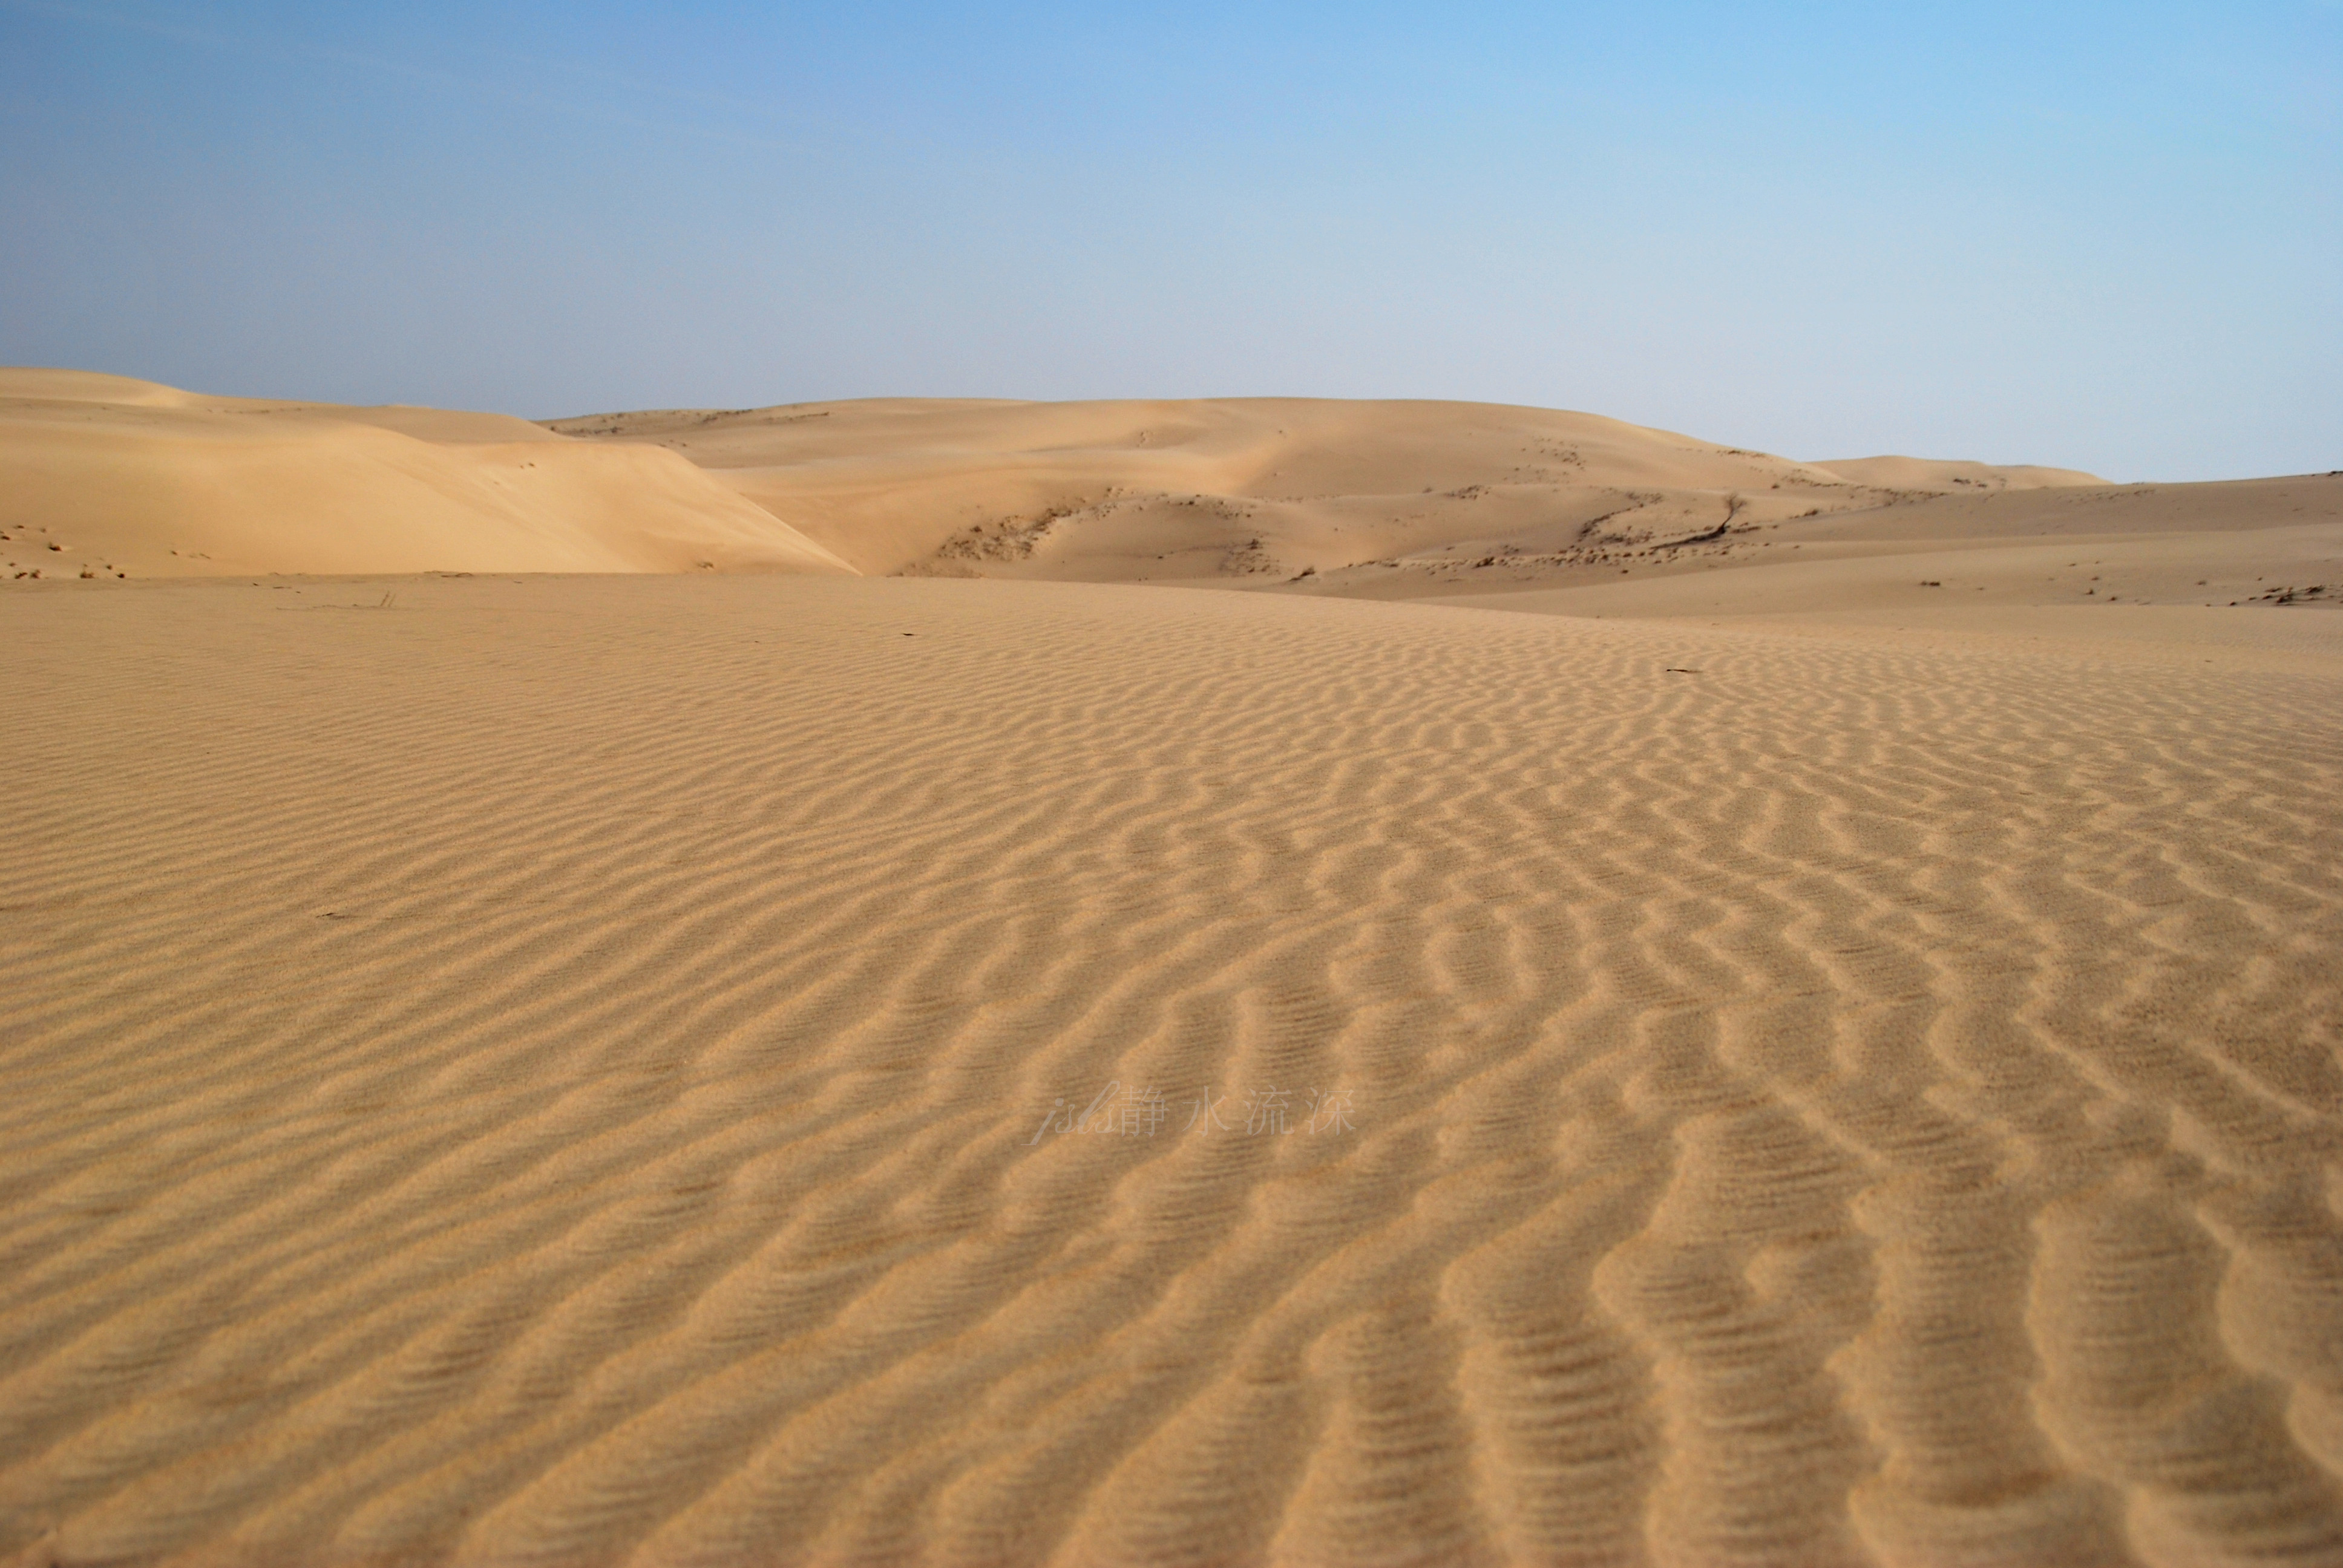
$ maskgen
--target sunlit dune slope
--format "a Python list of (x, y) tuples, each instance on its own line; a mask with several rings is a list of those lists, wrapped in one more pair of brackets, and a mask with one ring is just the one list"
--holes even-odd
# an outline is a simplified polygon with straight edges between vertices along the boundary
[(0, 577), (39, 569), (45, 577), (195, 575), (233, 572), (411, 572), (426, 570), (845, 572), (850, 568), (766, 511), (666, 451), (568, 441), (517, 417), (415, 408), (367, 408), (209, 397), (84, 371), (0, 370)]

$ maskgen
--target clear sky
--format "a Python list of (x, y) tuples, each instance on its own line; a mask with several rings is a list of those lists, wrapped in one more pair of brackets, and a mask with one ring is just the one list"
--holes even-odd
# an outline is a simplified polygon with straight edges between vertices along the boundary
[(0, 362), (107, 369), (215, 392), (491, 408), (540, 417), (618, 407), (753, 405), (879, 394), (1060, 397), (1269, 394), (1470, 398), (1580, 408), (1808, 458), (1897, 452), (2080, 467), (2121, 478), (2177, 479), (2343, 468), (2343, 0), (2210, 5), (254, 5), (0, 0)]

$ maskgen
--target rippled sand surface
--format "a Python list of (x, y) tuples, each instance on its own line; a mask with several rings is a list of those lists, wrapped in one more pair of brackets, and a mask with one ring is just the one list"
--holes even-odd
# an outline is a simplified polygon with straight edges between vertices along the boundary
[(638, 578), (183, 584), (13, 595), (0, 608), (10, 721), (0, 756), (0, 1553), (34, 1562), (715, 1563), (2335, 1563), (2343, 1548), (2343, 665), (2138, 662), (2064, 643), (2010, 648), (1260, 596), (990, 581)]

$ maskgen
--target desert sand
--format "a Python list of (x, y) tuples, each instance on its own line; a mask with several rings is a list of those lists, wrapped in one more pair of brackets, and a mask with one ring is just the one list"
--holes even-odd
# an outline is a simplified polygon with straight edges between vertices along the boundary
[[(0, 1561), (237, 1563), (2332, 1563), (2343, 1556), (2343, 477), (2126, 487), (2064, 471), (1891, 458), (1805, 465), (1583, 416), (1463, 405), (887, 404), (568, 419), (529, 436), (494, 417), (136, 400), (44, 373), (0, 412), (10, 547), (129, 572), (0, 582), (10, 722), (0, 892)], [(520, 452), (577, 487), (614, 487), (581, 516), (506, 471)]]

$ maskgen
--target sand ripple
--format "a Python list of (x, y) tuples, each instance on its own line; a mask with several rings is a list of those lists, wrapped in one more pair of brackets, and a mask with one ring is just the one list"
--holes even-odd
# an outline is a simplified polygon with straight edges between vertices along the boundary
[[(286, 588), (209, 585), (14, 598), (0, 916), (0, 1550), (65, 1560), (740, 1563), (2193, 1563), (2343, 1561), (2343, 692), (2335, 679), (1329, 601), (1000, 583), (641, 578)], [(1111, 1083), (1163, 1091), (1154, 1135), (1051, 1131)]]

